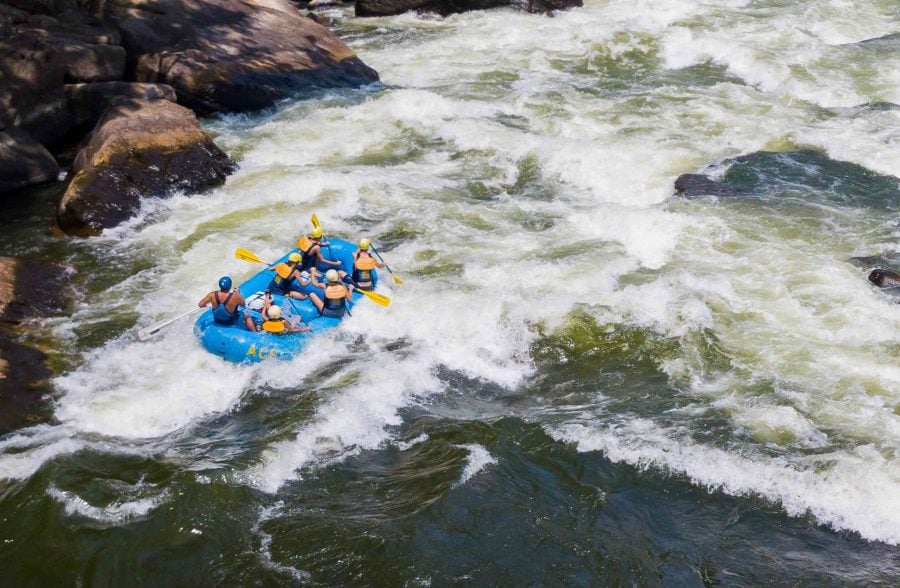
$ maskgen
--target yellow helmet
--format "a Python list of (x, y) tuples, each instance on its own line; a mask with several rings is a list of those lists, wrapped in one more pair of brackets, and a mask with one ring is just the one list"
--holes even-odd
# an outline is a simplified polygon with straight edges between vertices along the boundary
[(267, 310), (267, 314), (270, 319), (280, 319), (282, 315), (282, 312), (280, 307), (276, 305), (271, 305)]
[(371, 244), (371, 240), (367, 238), (363, 238), (359, 240), (359, 244), (358, 245), (360, 250), (364, 251), (368, 250)]
[(314, 227), (310, 234), (310, 237), (314, 239), (319, 239), (323, 237), (324, 233), (323, 229), (320, 227)]
[(325, 276), (327, 281), (331, 283), (337, 282), (340, 280), (338, 272), (333, 269), (331, 269), (326, 272)]
[(300, 253), (296, 252), (294, 252), (290, 254), (288, 258), (290, 262), (294, 263), (298, 263), (302, 261), (302, 257)]

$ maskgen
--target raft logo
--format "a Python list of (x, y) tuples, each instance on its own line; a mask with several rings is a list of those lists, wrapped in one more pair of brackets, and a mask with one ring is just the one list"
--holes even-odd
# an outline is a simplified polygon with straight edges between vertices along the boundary
[(278, 350), (273, 348), (271, 349), (265, 347), (261, 347), (257, 350), (256, 344), (251, 344), (245, 356), (259, 358), (257, 359), (274, 358), (278, 356)]

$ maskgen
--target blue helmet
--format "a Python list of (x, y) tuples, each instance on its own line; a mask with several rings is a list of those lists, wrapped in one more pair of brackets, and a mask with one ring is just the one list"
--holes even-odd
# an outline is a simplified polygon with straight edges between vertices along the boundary
[(224, 276), (219, 279), (218, 285), (221, 291), (226, 291), (231, 289), (232, 285), (232, 279), (228, 276)]

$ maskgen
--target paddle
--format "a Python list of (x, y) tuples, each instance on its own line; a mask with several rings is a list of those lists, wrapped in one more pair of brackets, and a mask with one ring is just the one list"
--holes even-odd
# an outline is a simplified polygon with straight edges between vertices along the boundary
[[(314, 212), (311, 217), (311, 221), (315, 229), (316, 228), (321, 228), (321, 224), (316, 214)], [(331, 250), (330, 243), (327, 247), (332, 257), (334, 257), (333, 251)], [(338, 260), (333, 260), (336, 261)]]
[[(271, 265), (266, 262), (250, 251), (240, 247), (235, 250), (235, 258), (245, 261), (264, 264), (268, 266)], [(282, 263), (275, 266), (275, 271), (282, 279), (286, 279), (291, 274), (291, 270), (287, 265)]]
[(375, 292), (360, 289), (356, 288), (353, 292), (358, 292), (365, 296), (377, 304), (384, 307), (388, 307), (391, 302), (391, 298), (382, 294)]
[(398, 277), (386, 263), (379, 252), (375, 249), (374, 245), (370, 245), (370, 247), (382, 263), (385, 263), (385, 267), (391, 274), (396, 285), (401, 285), (405, 282), (400, 278)]
[(143, 329), (138, 332), (137, 336), (140, 341), (145, 341), (147, 340), (167, 326), (177, 321), (190, 315), (206, 309), (208, 307), (198, 307), (175, 317)]

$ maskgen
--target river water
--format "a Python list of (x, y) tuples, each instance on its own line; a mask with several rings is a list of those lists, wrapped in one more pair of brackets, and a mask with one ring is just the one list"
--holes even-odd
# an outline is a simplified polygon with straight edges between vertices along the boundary
[[(896, 1), (587, 1), (587, 6), (549, 18), (501, 9), (442, 18), (410, 15), (356, 21), (349, 7), (320, 12), (382, 80), (382, 86), (305, 97), (266, 112), (207, 121), (207, 128), (241, 166), (220, 190), (148, 203), (136, 219), (95, 239), (68, 241), (47, 231), (41, 203), (26, 211), (3, 252), (63, 259), (75, 267), (78, 301), (71, 316), (53, 319), (45, 337), (61, 373), (53, 382), (52, 419), (0, 438), (0, 568), (8, 585), (638, 585), (897, 585), (900, 571), (900, 304), (865, 281), (869, 266), (851, 257), (900, 257), (900, 38), (881, 38), (900, 31)], [(186, 320), (140, 343), (136, 330), (187, 310), (226, 273), (241, 281), (260, 269), (232, 257), (239, 245), (271, 259), (292, 246), (315, 212), (330, 235), (372, 238), (405, 284), (381, 283), (392, 307), (361, 304), (352, 318), (294, 361), (236, 367), (201, 350)], [(746, 193), (738, 198), (675, 198), (672, 183), (681, 173), (702, 173)]]

